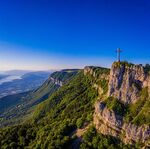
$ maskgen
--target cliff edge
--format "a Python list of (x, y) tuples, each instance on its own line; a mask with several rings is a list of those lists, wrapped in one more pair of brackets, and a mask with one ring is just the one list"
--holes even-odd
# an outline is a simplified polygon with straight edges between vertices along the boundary
[[(95, 81), (93, 87), (97, 86), (98, 91), (99, 97), (95, 105), (95, 111), (93, 117), (93, 121), (96, 128), (99, 132), (105, 135), (109, 135), (117, 137), (126, 143), (132, 144), (137, 143), (142, 144), (146, 147), (150, 147), (150, 120), (149, 116), (150, 112), (150, 97), (149, 99), (150, 91), (150, 76), (149, 71), (146, 70), (144, 66), (140, 65), (136, 65), (125, 62), (114, 62), (111, 68), (109, 75), (100, 74), (97, 78), (96, 72), (93, 68), (89, 67), (85, 67), (84, 74), (86, 75), (88, 74), (93, 76), (97, 80), (107, 80), (107, 90), (104, 91), (103, 86), (97, 83), (100, 81)], [(105, 91), (105, 96), (104, 94)]]

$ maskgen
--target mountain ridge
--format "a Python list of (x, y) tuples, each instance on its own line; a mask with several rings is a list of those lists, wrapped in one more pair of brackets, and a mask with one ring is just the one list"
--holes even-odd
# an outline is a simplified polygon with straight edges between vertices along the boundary
[[(129, 143), (133, 144), (134, 142), (138, 142), (143, 143), (147, 146), (150, 146), (149, 144), (150, 140), (150, 122), (148, 116), (148, 114), (150, 109), (146, 107), (148, 103), (148, 106), (150, 101), (149, 96), (149, 73), (144, 71), (144, 67), (140, 65), (136, 65), (122, 62), (121, 63), (117, 62), (114, 62), (112, 66), (110, 73), (108, 86), (108, 90), (107, 99), (103, 99), (96, 103), (95, 107), (94, 122), (95, 125), (98, 130), (102, 133), (106, 135), (109, 135), (121, 138), (125, 143)], [(136, 110), (138, 110), (137, 114), (132, 119), (127, 118), (132, 114), (130, 109), (134, 107), (137, 103), (139, 104)], [(148, 109), (146, 110), (147, 114), (141, 112), (145, 109), (144, 108)], [(143, 101), (140, 105), (139, 102), (142, 100)], [(141, 114), (140, 118), (139, 114)]]
[[(86, 148), (117, 148), (121, 149), (126, 148), (130, 149), (135, 148), (135, 149), (148, 148), (150, 139), (150, 132), (149, 128), (150, 120), (148, 116), (149, 110), (149, 94), (147, 86), (143, 85), (146, 78), (141, 76), (144, 74), (149, 75), (149, 68), (140, 65), (136, 66), (126, 62), (115, 62), (112, 66), (111, 70), (106, 68), (90, 66), (86, 66), (83, 70), (79, 70), (76, 75), (75, 75), (44, 101), (37, 105), (34, 110), (31, 117), (24, 124), (1, 129), (0, 131), (1, 135), (0, 139), (4, 141), (1, 142), (2, 147), (11, 146), (11, 144), (6, 140), (11, 140), (11, 141), (15, 147), (45, 148), (72, 148), (75, 144), (75, 147), (83, 149)], [(80, 136), (76, 136), (75, 132), (79, 132), (79, 130), (87, 130)], [(18, 140), (13, 140), (13, 136), (18, 136)], [(128, 95), (137, 94), (139, 96), (124, 96), (130, 94)], [(55, 76), (60, 77), (56, 72)], [(123, 96), (119, 96), (121, 92)], [(26, 132), (31, 132), (31, 131), (35, 133), (28, 133)], [(8, 136), (4, 136), (7, 132)], [(21, 133), (23, 128), (23, 133)]]
[[(22, 117), (22, 116), (27, 114), (30, 109), (40, 103), (46, 99), (54, 92), (59, 89), (59, 87), (66, 83), (68, 81), (74, 76), (75, 76), (78, 71), (77, 69), (73, 70), (69, 69), (69, 73), (68, 70), (66, 70), (58, 71), (51, 74), (50, 76), (41, 86), (34, 90), (27, 93), (26, 92), (18, 94), (7, 96), (1, 99), (0, 105), (1, 109), (3, 107), (3, 108), (5, 107), (5, 111), (3, 112), (1, 111), (0, 115), (1, 119), (4, 119), (4, 121), (8, 120), (8, 122), (9, 125), (10, 124), (9, 122), (12, 119)], [(3, 122), (2, 120), (0, 123), (1, 128), (3, 126)], [(9, 108), (9, 112), (6, 108), (6, 106), (5, 106), (2, 105), (7, 105), (7, 106)], [(13, 104), (11, 101), (12, 98), (15, 102)], [(7, 123), (4, 123), (6, 126), (7, 124)], [(10, 107), (11, 105), (11, 109)], [(11, 119), (10, 118), (11, 116)]]

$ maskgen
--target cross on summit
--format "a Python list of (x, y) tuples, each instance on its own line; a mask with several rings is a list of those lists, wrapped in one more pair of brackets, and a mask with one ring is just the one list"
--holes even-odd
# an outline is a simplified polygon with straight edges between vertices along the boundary
[(120, 48), (118, 48), (116, 52), (117, 52), (117, 59), (119, 63), (120, 61), (120, 53), (122, 52)]

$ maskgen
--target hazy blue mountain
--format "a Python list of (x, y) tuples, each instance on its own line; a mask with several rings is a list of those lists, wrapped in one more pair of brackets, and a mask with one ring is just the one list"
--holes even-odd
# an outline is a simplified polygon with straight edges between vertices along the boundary
[(49, 77), (50, 73), (51, 72), (46, 72), (42, 71), (34, 72), (25, 73), (25, 71), (11, 71), (9, 75), (9, 76), (6, 77), (0, 80), (0, 98), (5, 96), (14, 94), (28, 91), (33, 90), (37, 88), (41, 85), (42, 85), (45, 80)]
[(0, 80), (1, 80), (9, 76), (9, 75), (4, 74), (0, 74)]
[(12, 75), (20, 75), (21, 76), (27, 73), (32, 72), (31, 70), (9, 70), (7, 71), (0, 72), (3, 74)]

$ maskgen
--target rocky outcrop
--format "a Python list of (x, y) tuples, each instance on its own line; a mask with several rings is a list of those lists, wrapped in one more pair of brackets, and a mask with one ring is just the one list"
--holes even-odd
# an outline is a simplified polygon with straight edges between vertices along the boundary
[[(98, 84), (94, 84), (95, 88), (99, 88), (99, 96), (98, 100), (95, 105), (95, 110), (93, 118), (93, 121), (98, 131), (105, 135), (109, 135), (120, 138), (123, 142), (128, 143), (140, 143), (138, 142), (145, 144), (145, 146), (149, 146), (150, 144), (150, 126), (144, 124), (140, 126), (137, 126), (130, 122), (125, 121), (123, 116), (117, 115), (113, 110), (109, 109), (104, 101), (106, 99), (101, 99), (105, 96), (101, 96), (102, 93), (101, 90), (102, 87)], [(136, 65), (125, 63), (119, 63), (115, 62), (112, 66), (110, 73), (108, 76), (109, 81), (108, 86), (108, 92), (106, 96), (106, 97), (110, 97), (111, 96), (120, 101), (120, 103), (124, 104), (125, 106), (129, 104), (134, 104), (139, 98), (140, 100), (140, 94), (139, 94), (142, 88), (147, 88), (150, 94), (150, 77), (149, 73), (145, 72), (144, 67), (141, 65)], [(96, 76), (94, 70), (89, 67), (87, 67), (84, 72), (85, 75), (90, 74), (94, 76)], [(105, 75), (104, 77), (100, 76), (105, 79)]]
[(148, 87), (148, 91), (150, 96), (150, 75), (149, 73), (143, 83), (143, 87)]
[(104, 97), (104, 87), (103, 89), (102, 85), (99, 84), (100, 81), (106, 81), (108, 84), (109, 79), (110, 69), (99, 67), (90, 66), (86, 66), (84, 69), (84, 75), (88, 75), (92, 76), (91, 82), (92, 80), (93, 84), (93, 87), (97, 90), (99, 95), (102, 95), (102, 93)]
[(95, 72), (94, 71), (93, 66), (86, 66), (84, 69), (84, 75), (90, 74), (91, 75), (95, 76)]
[(112, 66), (110, 73), (109, 86), (108, 96), (112, 96), (117, 98), (117, 99), (122, 101), (123, 103), (127, 104), (131, 103), (135, 103), (138, 100), (139, 96), (140, 89), (144, 87), (148, 87), (150, 90), (150, 79), (149, 75), (144, 72), (144, 70), (143, 66), (139, 65), (127, 65), (123, 64), (117, 65), (117, 63), (114, 63)]
[(61, 86), (63, 85), (63, 82), (59, 80), (55, 79), (51, 77), (50, 76), (50, 80), (55, 84)]
[[(91, 75), (93, 78), (98, 79), (102, 79), (109, 80), (109, 74), (110, 70), (106, 68), (98, 67), (90, 66), (86, 66), (84, 69), (84, 75)], [(98, 73), (100, 72), (97, 72), (97, 69), (102, 71), (102, 72)], [(104, 69), (105, 71), (103, 73), (103, 71)]]
[(123, 122), (123, 120), (121, 116), (117, 115), (111, 110), (107, 109), (107, 107), (101, 102), (99, 102), (95, 104), (94, 122), (95, 125), (97, 129), (98, 130), (105, 135), (110, 135), (115, 137), (119, 137), (123, 142), (128, 143), (140, 142), (145, 144), (148, 145), (150, 138), (150, 126), (144, 125), (139, 127), (134, 125), (130, 123), (127, 123)]

